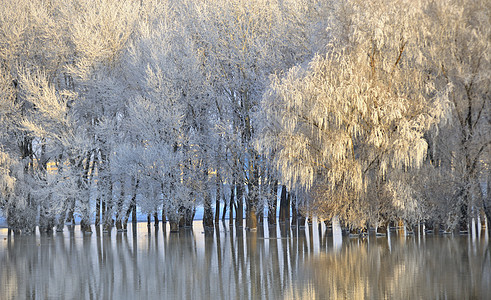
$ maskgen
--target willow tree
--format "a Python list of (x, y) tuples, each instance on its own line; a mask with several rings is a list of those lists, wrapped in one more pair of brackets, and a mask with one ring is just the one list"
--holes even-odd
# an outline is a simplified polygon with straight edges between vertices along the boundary
[[(447, 96), (450, 86), (435, 90), (432, 75), (425, 72), (421, 58), (420, 43), (425, 43), (424, 36), (418, 35), (418, 19), (422, 13), (420, 5), (399, 1), (362, 1), (340, 2), (336, 8), (331, 29), (332, 41), (329, 45), (327, 53), (315, 56), (307, 65), (294, 67), (282, 76), (272, 76), (272, 82), (261, 103), (263, 123), (257, 146), (263, 153), (272, 155), (283, 181), (291, 188), (306, 189), (309, 200), (304, 203), (304, 207), (325, 218), (337, 215), (348, 221), (351, 227), (366, 227), (368, 221), (384, 222), (384, 215), (379, 215), (380, 207), (387, 204), (391, 207), (409, 200), (393, 197), (405, 189), (405, 181), (399, 180), (401, 172), (420, 167), (425, 159), (428, 146), (423, 134), (438, 124), (448, 110)], [(390, 193), (385, 203), (381, 203), (379, 198), (369, 192), (384, 189)]]

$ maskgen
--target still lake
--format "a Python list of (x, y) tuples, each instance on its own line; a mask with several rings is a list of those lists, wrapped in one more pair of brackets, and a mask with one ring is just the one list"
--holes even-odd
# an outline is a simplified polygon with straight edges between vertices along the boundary
[(128, 232), (105, 234), (96, 231), (89, 235), (83, 235), (77, 225), (72, 231), (56, 232), (51, 236), (7, 236), (7, 229), (0, 227), (0, 299), (238, 299), (491, 299), (491, 253), (487, 238), (474, 235), (456, 236), (403, 236), (394, 231), (387, 237), (350, 238), (342, 236), (338, 230), (333, 231), (315, 226), (302, 229), (280, 226), (259, 228), (257, 233), (221, 224), (218, 231), (204, 232), (201, 221), (195, 221), (192, 229), (183, 230), (179, 233), (169, 233), (169, 228), (157, 230), (140, 222), (135, 228), (129, 224)]

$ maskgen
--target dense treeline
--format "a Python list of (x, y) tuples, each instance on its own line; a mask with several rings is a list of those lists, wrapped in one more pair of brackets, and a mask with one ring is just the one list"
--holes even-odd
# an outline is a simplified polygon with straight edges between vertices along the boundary
[(82, 231), (90, 231), (92, 221), (108, 230), (114, 225), (123, 231), (130, 217), (135, 221), (137, 208), (155, 220), (170, 221), (171, 231), (190, 224), (199, 205), (204, 208), (203, 224), (209, 228), (229, 211), (231, 223), (242, 224), (244, 212), (247, 227), (254, 230), (267, 212), (269, 222), (276, 222), (278, 195), (280, 200), (280, 221), (300, 224), (313, 215), (327, 221), (336, 215), (351, 230), (386, 226), (389, 221), (403, 220), (408, 226), (422, 223), (466, 230), (469, 218), (484, 213), (491, 218), (489, 159), (491, 155), (490, 76), (490, 2), (481, 0), (415, 1), (317, 1), (311, 0), (157, 1), (87, 1), (5, 1), (0, 16), (0, 208), (13, 232), (50, 231), (80, 217)]

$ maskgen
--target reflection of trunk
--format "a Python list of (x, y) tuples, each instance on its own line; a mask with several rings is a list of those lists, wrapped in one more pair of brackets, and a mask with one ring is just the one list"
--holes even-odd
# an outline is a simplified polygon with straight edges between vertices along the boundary
[(281, 290), (282, 282), (276, 278), (280, 278), (281, 274), (280, 265), (281, 267), (279, 255), (283, 251), (279, 251), (281, 244), (279, 245), (280, 239), (278, 239), (277, 230), (277, 226), (269, 226), (268, 230), (270, 239), (269, 242), (269, 250), (270, 248), (269, 256), (272, 262), (271, 274), (273, 277), (271, 279), (274, 284), (271, 289), (277, 290)]

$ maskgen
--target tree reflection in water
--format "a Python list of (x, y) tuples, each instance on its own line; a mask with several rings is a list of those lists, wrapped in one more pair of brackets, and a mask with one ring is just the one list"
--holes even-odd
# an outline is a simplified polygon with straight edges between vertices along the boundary
[(364, 240), (344, 238), (340, 245), (339, 237), (331, 231), (315, 226), (300, 229), (283, 225), (261, 228), (256, 233), (221, 225), (218, 231), (204, 232), (200, 222), (195, 222), (193, 230), (184, 230), (177, 234), (141, 224), (125, 233), (104, 234), (97, 230), (91, 235), (82, 235), (78, 228), (49, 236), (21, 236), (8, 238), (4, 229), (0, 229), (0, 299), (197, 299), (408, 299), (412, 298), (447, 299), (485, 298), (491, 294), (491, 263), (487, 240), (473, 239), (469, 236), (443, 237), (438, 236), (402, 237), (393, 234), (388, 237), (370, 237)]

